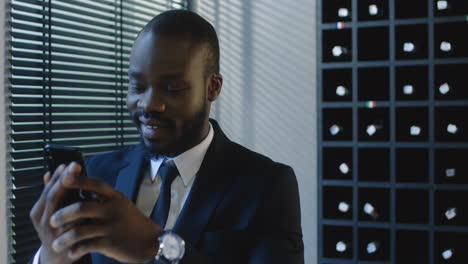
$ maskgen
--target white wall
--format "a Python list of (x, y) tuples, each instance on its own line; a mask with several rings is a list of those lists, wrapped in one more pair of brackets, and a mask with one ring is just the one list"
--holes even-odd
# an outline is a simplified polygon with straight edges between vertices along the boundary
[(221, 48), (221, 71), (225, 80), (220, 98), (214, 105), (212, 116), (219, 121), (230, 138), (254, 150), (267, 155), (277, 161), (289, 164), (294, 168), (298, 178), (301, 198), (302, 216), (306, 263), (314, 264), (317, 260), (317, 199), (316, 130), (317, 126), (316, 103), (316, 19), (315, 0), (274, 1), (266, 0), (199, 0), (194, 2), (193, 9), (212, 23), (218, 32)]

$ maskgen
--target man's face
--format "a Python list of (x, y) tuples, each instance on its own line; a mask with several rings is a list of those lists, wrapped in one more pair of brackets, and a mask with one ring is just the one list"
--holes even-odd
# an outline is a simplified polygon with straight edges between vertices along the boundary
[(195, 45), (185, 38), (179, 37), (154, 35), (153, 33), (143, 33), (135, 42), (130, 60), (129, 75), (129, 86), (127, 98), (127, 106), (140, 133), (144, 144), (148, 152), (152, 155), (160, 155), (175, 156), (194, 146), (200, 142), (208, 131), (209, 102), (207, 98), (207, 81), (205, 77), (205, 64), (206, 58), (205, 51), (202, 45)]

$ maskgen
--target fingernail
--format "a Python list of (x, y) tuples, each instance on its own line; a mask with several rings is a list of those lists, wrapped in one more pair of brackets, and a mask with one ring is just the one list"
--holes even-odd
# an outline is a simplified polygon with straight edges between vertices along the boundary
[(51, 226), (56, 228), (57, 226), (58, 228), (58, 220), (56, 216), (54, 214), (50, 219), (50, 224)]
[(51, 217), (49, 222), (52, 227), (56, 227), (56, 220), (54, 216)]
[(57, 169), (57, 170), (62, 171), (66, 168), (65, 164), (60, 164), (58, 168)]
[(77, 164), (77, 162), (73, 161), (69, 164), (70, 169), (75, 169)]
[(52, 249), (53, 247), (54, 251), (59, 252), (60, 250), (60, 242), (59, 244), (58, 240), (55, 240), (52, 244)]
[(70, 249), (68, 252), (68, 257), (70, 258), (74, 258), (75, 254), (75, 252), (74, 251)]
[(77, 172), (79, 173), (81, 170), (81, 168), (80, 164), (74, 161), (70, 164), (72, 165), (72, 169)]
[(68, 174), (66, 175), (65, 176), (63, 180), (64, 182), (65, 183), (69, 185), (73, 184), (75, 182), (75, 178), (74, 175), (70, 174)]

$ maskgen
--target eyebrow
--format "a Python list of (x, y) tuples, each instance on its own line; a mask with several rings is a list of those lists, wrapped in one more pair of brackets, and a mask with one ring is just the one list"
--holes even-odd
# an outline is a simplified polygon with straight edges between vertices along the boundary
[(142, 78), (143, 74), (144, 73), (138, 72), (129, 71), (129, 78), (135, 78), (137, 79)]
[[(183, 79), (184, 74), (182, 73), (175, 73), (171, 74), (164, 74), (160, 76), (160, 79), (165, 81), (170, 80), (176, 80)], [(134, 72), (132, 71), (128, 73), (130, 78), (140, 79), (142, 78), (144, 74), (141, 72)]]
[(165, 74), (160, 76), (160, 79), (163, 80), (178, 80), (183, 78), (184, 74), (182, 73), (176, 73), (174, 74)]

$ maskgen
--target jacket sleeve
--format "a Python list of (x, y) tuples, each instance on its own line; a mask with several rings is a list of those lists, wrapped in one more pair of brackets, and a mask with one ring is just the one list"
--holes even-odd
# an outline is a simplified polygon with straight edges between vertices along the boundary
[[(28, 264), (40, 264), (40, 258), (39, 260), (41, 248), (39, 248), (37, 252), (36, 252), (34, 256), (32, 256), (28, 262)], [(73, 263), (76, 264), (91, 264), (92, 262), (90, 257), (89, 254), (82, 257), (82, 258), (75, 262)]]
[(249, 261), (250, 264), (256, 264), (265, 263), (274, 264), (278, 263), (299, 264), (304, 264), (304, 249), (302, 237), (300, 205), (299, 194), (297, 181), (293, 170), (289, 166), (279, 165), (271, 175), (270, 187), (260, 209), (258, 212), (254, 226), (255, 240)]
[[(239, 233), (232, 233), (228, 232), (221, 234), (222, 238), (218, 240), (212, 240), (223, 244), (222, 246), (209, 244), (205, 246), (217, 248), (222, 251), (216, 253), (212, 256), (205, 255), (206, 252), (202, 252), (188, 245), (186, 251), (182, 264), (229, 263), (264, 264), (304, 264), (304, 249), (302, 237), (300, 207), (298, 188), (297, 181), (294, 172), (290, 167), (277, 164), (268, 174), (268, 178), (265, 184), (261, 203), (253, 218), (253, 223), (245, 232)], [(240, 259), (226, 259), (225, 255), (238, 257)]]

